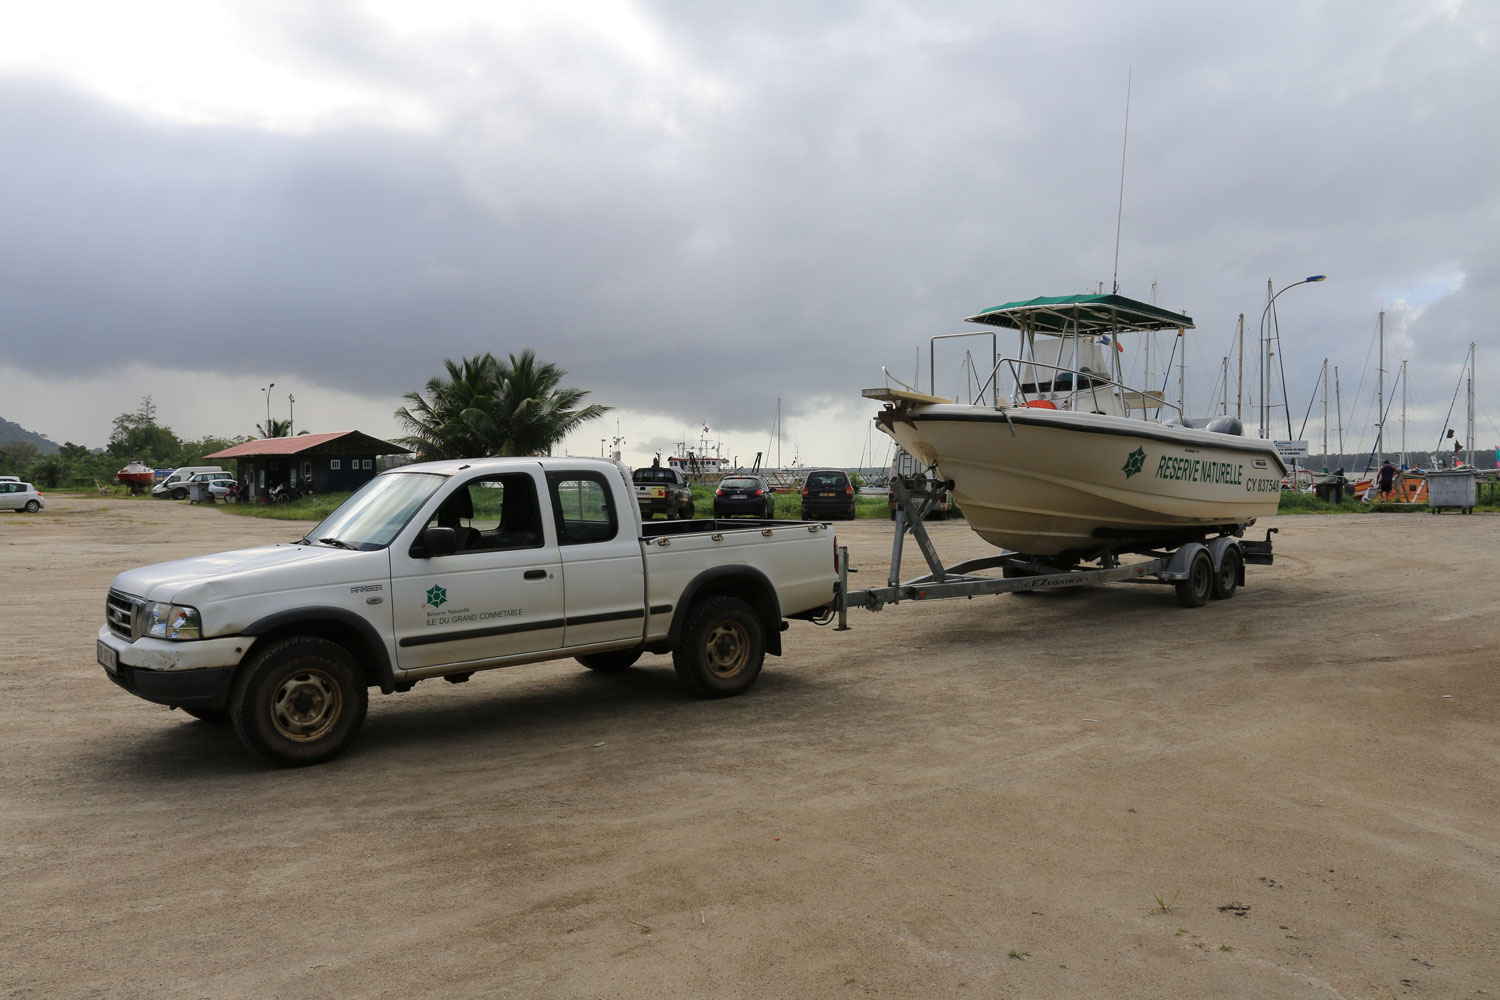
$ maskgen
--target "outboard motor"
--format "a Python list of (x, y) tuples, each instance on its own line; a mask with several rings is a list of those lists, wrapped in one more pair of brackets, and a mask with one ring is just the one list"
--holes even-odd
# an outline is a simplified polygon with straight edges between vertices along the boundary
[(1237, 436), (1243, 436), (1243, 426), (1240, 419), (1231, 415), (1225, 414), (1212, 418), (1205, 428), (1211, 432)]

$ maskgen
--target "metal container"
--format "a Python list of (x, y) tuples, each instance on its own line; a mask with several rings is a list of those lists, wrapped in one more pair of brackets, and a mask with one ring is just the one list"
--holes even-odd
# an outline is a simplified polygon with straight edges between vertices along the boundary
[(1446, 508), (1460, 509), (1465, 513), (1471, 513), (1476, 503), (1477, 483), (1477, 471), (1471, 468), (1432, 471), (1427, 474), (1427, 488), (1429, 509), (1434, 513)]

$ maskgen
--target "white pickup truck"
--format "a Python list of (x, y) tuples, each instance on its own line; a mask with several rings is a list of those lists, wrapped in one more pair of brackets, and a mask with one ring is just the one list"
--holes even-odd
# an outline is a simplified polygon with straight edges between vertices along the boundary
[(779, 656), (786, 619), (813, 620), (831, 613), (837, 579), (835, 537), (824, 524), (791, 521), (745, 527), (711, 520), (642, 523), (628, 469), (609, 460), (544, 458), (448, 461), (405, 466), (375, 477), (301, 540), (181, 560), (123, 572), (111, 584), (96, 657), (114, 683), (147, 700), (184, 710), (199, 719), (230, 720), (245, 746), (277, 765), (325, 762), (351, 743), (366, 716), (368, 688), (398, 693), (431, 676), (462, 683), (478, 670), (569, 657), (596, 671), (623, 671), (646, 652), (672, 654), (677, 677), (702, 697), (740, 694), (754, 684), (766, 652)]

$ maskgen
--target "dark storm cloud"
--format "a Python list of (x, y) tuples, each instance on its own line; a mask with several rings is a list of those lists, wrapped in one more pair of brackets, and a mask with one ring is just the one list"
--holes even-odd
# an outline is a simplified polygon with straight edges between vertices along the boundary
[[(1419, 313), (1388, 317), (1413, 360), (1412, 387), (1447, 384), (1468, 342), (1494, 327), (1497, 128), (1477, 126), (1475, 98), (1496, 93), (1495, 15), (1467, 7), (1423, 19), (1402, 5), (1375, 19), (1361, 3), (1238, 13), (1195, 3), (1089, 10), (845, 3), (731, 8), (657, 4), (645, 8), (661, 38), (661, 65), (556, 25), (520, 40), (467, 31), (416, 52), (343, 7), (318, 8), (301, 23), (261, 26), (291, 60), (429, 98), (437, 123), (424, 131), (349, 123), (299, 135), (220, 126), (165, 126), (33, 80), (0, 80), (0, 142), (9, 151), (0, 188), (0, 361), (43, 375), (108, 370), (135, 358), (224, 372), (298, 367), (341, 389), (394, 395), (417, 386), (448, 356), (534, 347), (602, 402), (763, 433), (778, 395), (813, 417), (812, 399), (854, 400), (885, 363), (905, 378), (928, 334), (962, 332), (961, 316), (1008, 299), (1091, 290), (1112, 280), (1126, 77), (1133, 88), (1119, 268), (1121, 292), (1189, 311), (1199, 324), (1191, 377), (1205, 396), (1241, 311), (1254, 339), (1269, 274), (1278, 286), (1323, 271), (1329, 283), (1288, 293), (1278, 302), (1293, 410), (1300, 416), (1324, 355), (1361, 366), (1376, 313), (1396, 298), (1459, 275), (1463, 286)], [(939, 359), (939, 388), (955, 379), (961, 346)]]

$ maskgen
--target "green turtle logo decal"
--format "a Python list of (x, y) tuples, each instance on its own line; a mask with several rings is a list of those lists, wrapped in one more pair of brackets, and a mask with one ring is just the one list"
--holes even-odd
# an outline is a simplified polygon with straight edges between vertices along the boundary
[(1129, 454), (1126, 462), (1122, 469), (1125, 473), (1127, 479), (1142, 471), (1143, 466), (1146, 456), (1143, 448), (1138, 447), (1135, 451)]
[(434, 585), (426, 593), (427, 602), (434, 608), (439, 608), (447, 602), (446, 590), (440, 586)]

